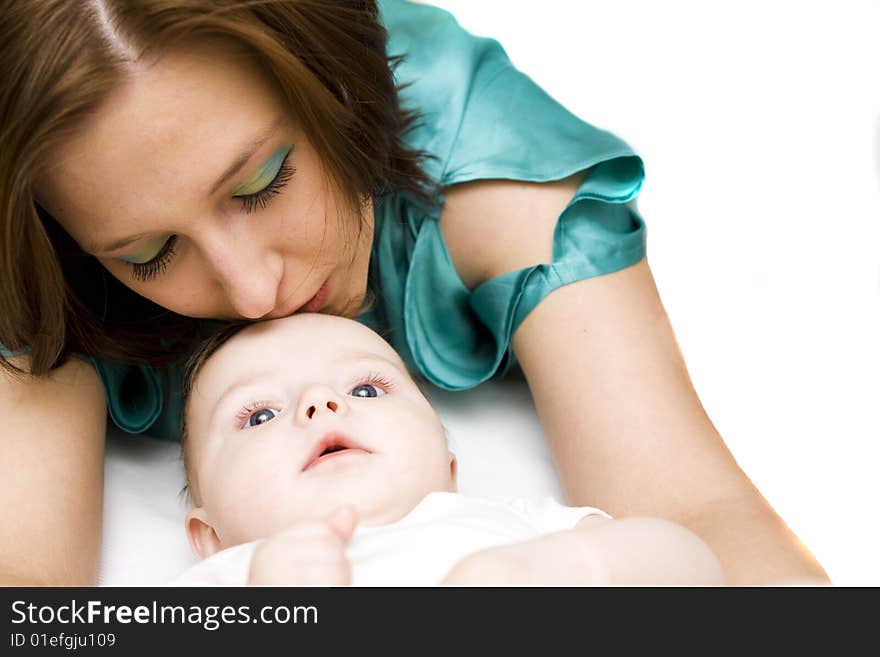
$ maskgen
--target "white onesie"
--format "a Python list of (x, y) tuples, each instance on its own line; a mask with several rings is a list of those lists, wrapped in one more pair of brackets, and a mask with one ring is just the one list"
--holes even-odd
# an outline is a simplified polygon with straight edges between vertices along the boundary
[[(541, 535), (572, 528), (581, 519), (589, 515), (611, 516), (595, 508), (563, 506), (550, 497), (539, 500), (516, 499), (508, 503), (447, 492), (434, 492), (427, 495), (412, 511), (397, 522), (375, 527), (358, 526), (346, 550), (352, 566), (352, 586), (427, 586), (439, 584), (454, 565), (465, 556), (484, 548), (526, 540)], [(168, 584), (172, 586), (246, 585), (252, 553), (257, 542), (253, 541), (223, 550), (193, 566)]]

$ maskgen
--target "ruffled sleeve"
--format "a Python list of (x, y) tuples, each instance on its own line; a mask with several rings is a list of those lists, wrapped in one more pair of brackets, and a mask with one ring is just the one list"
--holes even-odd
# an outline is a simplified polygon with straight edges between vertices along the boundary
[(424, 221), (418, 236), (406, 282), (404, 309), (407, 342), (414, 363), (427, 379), (436, 385), (449, 390), (467, 389), (498, 375), (503, 375), (515, 361), (511, 346), (512, 335), (526, 317), (548, 293), (566, 284), (619, 270), (636, 263), (645, 255), (644, 225), (634, 206), (626, 203), (636, 194), (641, 180), (639, 176), (614, 177), (614, 167), (591, 172), (558, 220), (554, 234), (553, 262), (517, 270), (486, 281), (471, 292), (460, 279), (452, 263), (437, 221)]
[(117, 426), (130, 433), (141, 433), (150, 428), (160, 416), (163, 409), (163, 394), (161, 382), (157, 373), (150, 367), (119, 364), (95, 358), (91, 359), (102, 381), (107, 399), (109, 416)]

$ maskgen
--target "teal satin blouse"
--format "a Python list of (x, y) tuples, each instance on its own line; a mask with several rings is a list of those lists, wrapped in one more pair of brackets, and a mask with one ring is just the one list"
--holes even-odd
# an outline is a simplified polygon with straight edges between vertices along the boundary
[[(449, 13), (434, 7), (395, 0), (382, 0), (379, 7), (390, 36), (388, 55), (406, 54), (396, 71), (398, 84), (410, 83), (402, 92), (403, 103), (422, 112), (422, 125), (407, 136), (411, 146), (437, 156), (426, 163), (427, 172), (444, 187), (478, 179), (508, 179), (544, 182), (562, 179), (589, 168), (594, 168), (558, 219), (553, 242), (553, 262), (510, 272), (468, 290), (455, 271), (438, 224), (443, 199), (435, 206), (425, 206), (406, 194), (390, 195), (375, 204), (376, 227), (370, 266), (370, 277), (381, 292), (379, 305), (359, 319), (387, 337), (408, 365), (436, 385), (449, 390), (467, 389), (505, 372), (514, 361), (510, 343), (514, 330), (547, 294), (565, 284), (622, 269), (641, 260), (645, 252), (645, 227), (633, 203), (643, 181), (642, 162), (623, 141), (578, 119), (551, 98), (527, 76), (515, 69), (496, 40), (475, 37), (462, 29)], [(177, 439), (181, 404), (179, 370), (164, 376), (154, 369), (103, 362), (94, 362), (106, 388), (110, 416), (121, 429)]]

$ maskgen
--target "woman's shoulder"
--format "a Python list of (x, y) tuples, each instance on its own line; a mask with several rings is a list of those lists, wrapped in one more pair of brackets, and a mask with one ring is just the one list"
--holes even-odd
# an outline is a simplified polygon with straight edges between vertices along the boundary
[(382, 19), (389, 33), (387, 53), (392, 62), (402, 104), (407, 108), (417, 110), (422, 120), (407, 134), (407, 142), (416, 149), (431, 153), (437, 161), (424, 163), (428, 174), (443, 183), (462, 122), (467, 114), (472, 93), (497, 71), (511, 65), (501, 44), (494, 39), (476, 36), (461, 27), (453, 15), (437, 7), (398, 0), (385, 0), (380, 3)]
[[(413, 147), (437, 158), (426, 162), (426, 171), (445, 190), (437, 208), (423, 208), (393, 196), (376, 205), (376, 235), (371, 266), (382, 293), (383, 314), (391, 340), (406, 362), (438, 387), (454, 390), (470, 388), (507, 369), (515, 360), (510, 345), (511, 335), (533, 307), (552, 290), (571, 281), (614, 271), (641, 259), (644, 251), (642, 222), (626, 204), (638, 194), (644, 174), (641, 160), (623, 140), (582, 120), (560, 105), (527, 75), (515, 68), (497, 40), (469, 35), (448, 12), (399, 0), (385, 0), (382, 5), (390, 35), (389, 55), (405, 54), (396, 71), (402, 102), (421, 113), (421, 123), (407, 138)], [(552, 240), (553, 254), (535, 253), (535, 245), (548, 248)], [(548, 236), (539, 243), (533, 238), (538, 228)], [(518, 183), (556, 183), (524, 186)]]
[(0, 398), (19, 408), (19, 412), (28, 412), (20, 410), (26, 405), (43, 413), (55, 415), (67, 409), (78, 409), (85, 415), (96, 412), (103, 404), (100, 379), (95, 369), (88, 361), (75, 357), (68, 358), (64, 363), (49, 371), (45, 376), (31, 376), (30, 354), (26, 353), (11, 353), (0, 346), (0, 351), (7, 367), (0, 368)]
[(383, 20), (389, 32), (388, 55), (404, 57), (396, 64), (395, 73), (403, 106), (417, 110), (422, 120), (406, 137), (410, 145), (433, 155), (437, 159), (425, 163), (426, 172), (444, 187), (475, 180), (496, 179), (542, 182), (560, 180), (601, 163), (617, 159), (638, 160), (631, 148), (614, 134), (596, 127), (576, 116), (550, 96), (531, 78), (513, 65), (501, 44), (493, 38), (476, 36), (461, 27), (453, 15), (435, 7), (397, 0), (385, 0), (380, 3)]
[[(379, 0), (380, 19), (389, 33), (389, 42), (388, 47), (389, 55), (394, 55), (413, 50), (418, 57), (429, 58), (430, 46), (443, 47), (454, 44), (460, 45), (480, 41), (461, 27), (453, 14), (441, 8), (428, 4), (403, 0)], [(425, 43), (424, 38), (431, 38), (433, 42)]]

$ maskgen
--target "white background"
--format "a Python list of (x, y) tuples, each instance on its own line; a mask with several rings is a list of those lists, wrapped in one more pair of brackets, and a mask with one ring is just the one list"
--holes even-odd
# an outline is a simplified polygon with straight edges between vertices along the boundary
[[(880, 482), (880, 239), (880, 45), (880, 5), (876, 2), (741, 1), (734, 3), (565, 0), (436, 0), (474, 33), (493, 36), (505, 46), (514, 63), (578, 115), (625, 138), (643, 156), (648, 174), (639, 205), (648, 225), (649, 259), (700, 398), (742, 468), (821, 562), (836, 585), (880, 585)], [(108, 442), (101, 583), (113, 585), (160, 585), (192, 563), (182, 528), (185, 509), (177, 495), (183, 480), (176, 444), (111, 433)], [(459, 482), (463, 493), (499, 498), (562, 495), (525, 383), (507, 380), (459, 393), (428, 390), (459, 456)]]
[(516, 64), (577, 115), (624, 138), (645, 158), (647, 176), (639, 207), (648, 224), (648, 258), (702, 402), (743, 469), (840, 585), (880, 585), (880, 416), (880, 204), (878, 198), (880, 130), (880, 3), (867, 1), (815, 2), (792, 1), (684, 2), (553, 0), (436, 0), (473, 33), (498, 38)]

